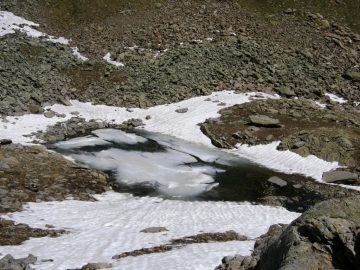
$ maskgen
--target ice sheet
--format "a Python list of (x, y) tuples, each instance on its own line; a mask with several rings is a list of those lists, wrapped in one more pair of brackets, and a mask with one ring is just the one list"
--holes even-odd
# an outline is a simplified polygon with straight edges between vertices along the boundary
[(55, 146), (64, 149), (68, 149), (79, 148), (85, 146), (101, 145), (110, 144), (110, 142), (108, 142), (99, 138), (92, 136), (85, 136), (87, 137), (82, 137), (74, 138), (70, 140), (65, 141), (61, 141), (55, 144)]
[[(26, 223), (33, 227), (46, 228), (45, 224), (51, 224), (57, 229), (66, 229), (71, 233), (55, 238), (33, 238), (18, 246), (0, 246), (0, 252), (4, 254), (11, 253), (15, 258), (26, 256), (31, 253), (37, 256), (39, 262), (43, 259), (51, 259), (55, 261), (37, 264), (36, 270), (49, 269), (72, 269), (83, 265), (89, 262), (113, 262), (113, 269), (123, 269), (127, 263), (140, 266), (130, 269), (157, 269), (156, 259), (165, 265), (169, 264), (174, 267), (166, 269), (191, 269), (191, 265), (202, 265), (200, 269), (213, 269), (214, 264), (219, 264), (222, 257), (226, 255), (233, 255), (237, 253), (248, 255), (253, 242), (234, 242), (222, 244), (204, 244), (194, 245), (168, 253), (157, 254), (123, 259), (118, 262), (110, 258), (115, 255), (124, 252), (168, 243), (172, 239), (194, 235), (205, 232), (224, 232), (228, 230), (233, 230), (240, 234), (253, 238), (265, 233), (270, 225), (277, 223), (288, 223), (298, 217), (298, 213), (290, 212), (282, 208), (247, 204), (240, 204), (233, 202), (195, 202), (164, 200), (152, 197), (134, 197), (128, 194), (121, 194), (113, 192), (109, 192), (102, 195), (97, 195), (98, 202), (88, 202), (71, 200), (60, 202), (29, 203), (29, 207), (25, 207), (25, 211), (13, 213), (12, 219), (18, 222)], [(140, 230), (153, 226), (166, 227), (169, 231), (152, 234), (141, 233)], [(181, 258), (186, 258), (181, 262)]]
[[(210, 189), (215, 186), (214, 177), (217, 171), (215, 167), (204, 165), (199, 165), (197, 159), (190, 154), (167, 148), (160, 152), (131, 151), (114, 148), (91, 153), (87, 152), (81, 154), (77, 149), (81, 146), (89, 145), (98, 143), (99, 139), (101, 144), (103, 140), (90, 136), (78, 138), (55, 144), (56, 146), (70, 150), (75, 149), (74, 154), (69, 153), (71, 158), (97, 169), (104, 170), (112, 170), (116, 172), (116, 178), (118, 182), (128, 185), (141, 184), (141, 185), (151, 187), (161, 194), (169, 196), (184, 197), (191, 197), (196, 196)], [(106, 130), (96, 130), (93, 133), (104, 139), (117, 140), (123, 143), (122, 136), (127, 140), (126, 133), (118, 130)], [(137, 136), (128, 140), (131, 145), (138, 140), (142, 141), (147, 139), (133, 134), (127, 134)]]
[(128, 144), (135, 144), (139, 142), (145, 142), (148, 140), (145, 138), (132, 133), (127, 133), (120, 130), (112, 129), (101, 129), (103, 130), (98, 130), (91, 132), (101, 139), (108, 141), (110, 141)]

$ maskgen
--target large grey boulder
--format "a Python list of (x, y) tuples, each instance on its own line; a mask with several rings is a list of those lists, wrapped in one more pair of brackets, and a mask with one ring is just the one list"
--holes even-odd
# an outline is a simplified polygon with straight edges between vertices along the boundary
[(333, 199), (321, 202), (308, 210), (289, 225), (278, 229), (274, 228), (273, 232), (269, 231), (267, 235), (261, 237), (255, 244), (254, 250), (251, 256), (241, 257), (224, 257), (222, 264), (215, 269), (247, 270), (245, 269), (260, 270), (275, 270), (279, 269), (283, 270), (324, 269), (360, 269), (360, 245), (359, 241), (360, 237), (360, 195), (343, 199)]
[(266, 126), (273, 126), (280, 127), (280, 121), (277, 119), (272, 118), (265, 115), (251, 115), (250, 117), (249, 115), (250, 122), (255, 125)]
[(329, 183), (353, 183), (357, 181), (358, 177), (359, 176), (355, 173), (353, 173), (345, 171), (329, 171), (331, 172), (327, 172), (323, 173), (322, 178), (323, 181)]
[(31, 254), (27, 255), (29, 256), (25, 258), (15, 259), (12, 255), (8, 254), (7, 255), (3, 257), (0, 261), (0, 269), (13, 270), (30, 270), (34, 269), (30, 267), (29, 264), (33, 264), (37, 261), (37, 257), (36, 257)]

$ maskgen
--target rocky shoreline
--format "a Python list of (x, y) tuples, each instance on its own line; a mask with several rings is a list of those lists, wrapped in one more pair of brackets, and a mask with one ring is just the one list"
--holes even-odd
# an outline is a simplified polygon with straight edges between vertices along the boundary
[[(42, 114), (46, 117), (62, 119), (65, 115), (57, 115), (46, 107), (55, 104), (71, 105), (70, 100), (75, 99), (85, 102), (134, 108), (143, 108), (180, 101), (196, 96), (203, 96), (217, 90), (231, 89), (240, 93), (254, 91), (281, 95), (281, 99), (258, 100), (220, 110), (221, 118), (209, 119), (200, 126), (216, 147), (231, 148), (244, 143), (252, 145), (281, 141), (278, 150), (289, 150), (305, 157), (311, 154), (328, 161), (336, 161), (347, 167), (341, 170), (341, 176), (323, 176), (335, 183), (359, 185), (358, 174), (360, 170), (359, 140), (360, 114), (358, 108), (360, 97), (360, 36), (344, 24), (337, 23), (334, 19), (307, 9), (284, 8), (281, 13), (265, 14), (249, 11), (236, 1), (156, 1), (114, 4), (112, 0), (99, 13), (99, 6), (79, 7), (78, 17), (64, 4), (55, 5), (52, 1), (3, 1), (0, 8), (40, 23), (39, 31), (72, 39), (69, 46), (27, 36), (19, 31), (0, 37), (0, 87), (0, 104), (1, 124), (6, 128), (10, 116), (20, 117), (25, 114)], [(56, 201), (68, 199), (95, 200), (91, 195), (112, 189), (105, 173), (75, 164), (39, 145), (25, 146), (11, 142), (11, 138), (1, 138), (0, 152), (0, 212), (21, 211), (24, 202)], [(268, 244), (258, 243), (262, 251), (256, 248), (252, 257), (225, 258), (219, 269), (256, 269), (269, 257), (268, 253), (282, 250), (277, 241), (283, 237), (304, 237), (283, 235), (305, 226), (309, 219), (323, 215), (310, 209), (304, 216), (287, 227), (274, 230), (275, 234), (264, 239)], [(63, 125), (59, 123), (45, 131), (28, 135), (37, 137), (33, 143), (53, 142), (101, 128), (110, 127), (129, 129), (141, 125), (141, 121), (133, 119), (119, 126), (94, 120), (86, 122), (73, 111), (73, 117)], [(357, 257), (352, 253), (356, 244), (343, 241), (343, 234), (326, 236), (314, 233), (320, 224), (317, 220), (310, 229), (312, 236), (304, 241), (314, 252), (314, 261), (331, 269), (331, 248), (334, 241), (345, 246), (350, 257), (338, 259), (350, 267), (358, 268)], [(357, 203), (357, 199), (346, 199), (359, 193), (336, 186), (304, 181), (298, 184), (321, 195), (323, 199), (337, 198), (339, 204)], [(351, 237), (357, 240), (357, 212), (341, 218), (340, 227), (350, 228)], [(263, 204), (284, 205), (286, 198), (268, 196), (263, 198)], [(17, 227), (4, 220), (0, 220), (1, 235)], [(28, 238), (51, 234), (51, 230), (39, 233), (22, 228)], [(80, 52), (91, 60), (85, 62), (74, 55), (71, 46), (77, 46)], [(112, 60), (120, 62), (125, 66), (113, 66), (102, 59), (109, 52)], [(336, 209), (334, 202), (324, 202), (313, 209), (319, 209), (328, 205)], [(332, 95), (345, 99), (346, 103), (335, 102)], [(298, 261), (293, 258), (291, 265), (296, 265)], [(0, 241), (2, 246), (8, 242)]]

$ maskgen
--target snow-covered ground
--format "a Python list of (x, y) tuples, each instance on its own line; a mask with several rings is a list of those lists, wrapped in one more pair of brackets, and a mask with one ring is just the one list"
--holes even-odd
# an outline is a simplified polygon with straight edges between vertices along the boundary
[[(151, 247), (169, 243), (169, 240), (198, 234), (204, 232), (224, 232), (228, 230), (233, 230), (240, 234), (253, 238), (265, 233), (270, 225), (277, 223), (288, 223), (300, 215), (280, 208), (231, 202), (195, 202), (164, 200), (157, 198), (144, 197), (138, 198), (131, 195), (109, 192), (102, 195), (97, 195), (98, 202), (87, 202), (71, 200), (59, 202), (30, 203), (24, 212), (17, 212), (12, 215), (12, 219), (28, 224), (33, 227), (45, 228), (46, 224), (54, 225), (56, 229), (66, 229), (71, 233), (57, 238), (42, 238), (32, 239), (19, 246), (0, 246), (0, 253), (10, 253), (16, 257), (24, 256), (31, 253), (37, 256), (39, 261), (53, 258), (53, 262), (40, 263), (35, 269), (63, 269), (79, 267), (89, 262), (112, 262), (115, 269), (213, 269), (220, 261), (223, 256), (238, 254), (249, 255), (253, 246), (254, 241), (204, 244), (198, 244), (164, 253), (125, 258), (118, 261), (111, 259), (114, 255), (140, 248)], [(141, 233), (140, 230), (155, 226), (166, 227), (169, 231), (154, 234), (148, 233)]]

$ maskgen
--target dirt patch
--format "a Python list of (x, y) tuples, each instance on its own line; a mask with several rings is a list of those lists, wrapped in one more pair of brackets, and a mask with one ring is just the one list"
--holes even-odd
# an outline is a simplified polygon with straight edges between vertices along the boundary
[(240, 235), (233, 231), (228, 231), (223, 233), (204, 233), (193, 236), (189, 236), (178, 239), (171, 240), (169, 244), (148, 248), (144, 248), (137, 250), (126, 252), (116, 255), (111, 258), (115, 259), (119, 259), (130, 256), (139, 256), (147, 254), (158, 253), (169, 251), (175, 248), (179, 248), (189, 244), (198, 243), (220, 242), (235, 241), (243, 241), (250, 240), (246, 236)]
[[(25, 224), (20, 223), (15, 225), (14, 221), (2, 219), (0, 221), (0, 246), (11, 245), (19, 245), (25, 241), (31, 238), (38, 238), (47, 236), (52, 237), (57, 237), (67, 233), (67, 231), (63, 230), (57, 230), (51, 229), (45, 230), (37, 228), (32, 228)], [(46, 225), (50, 228), (54, 226)]]

